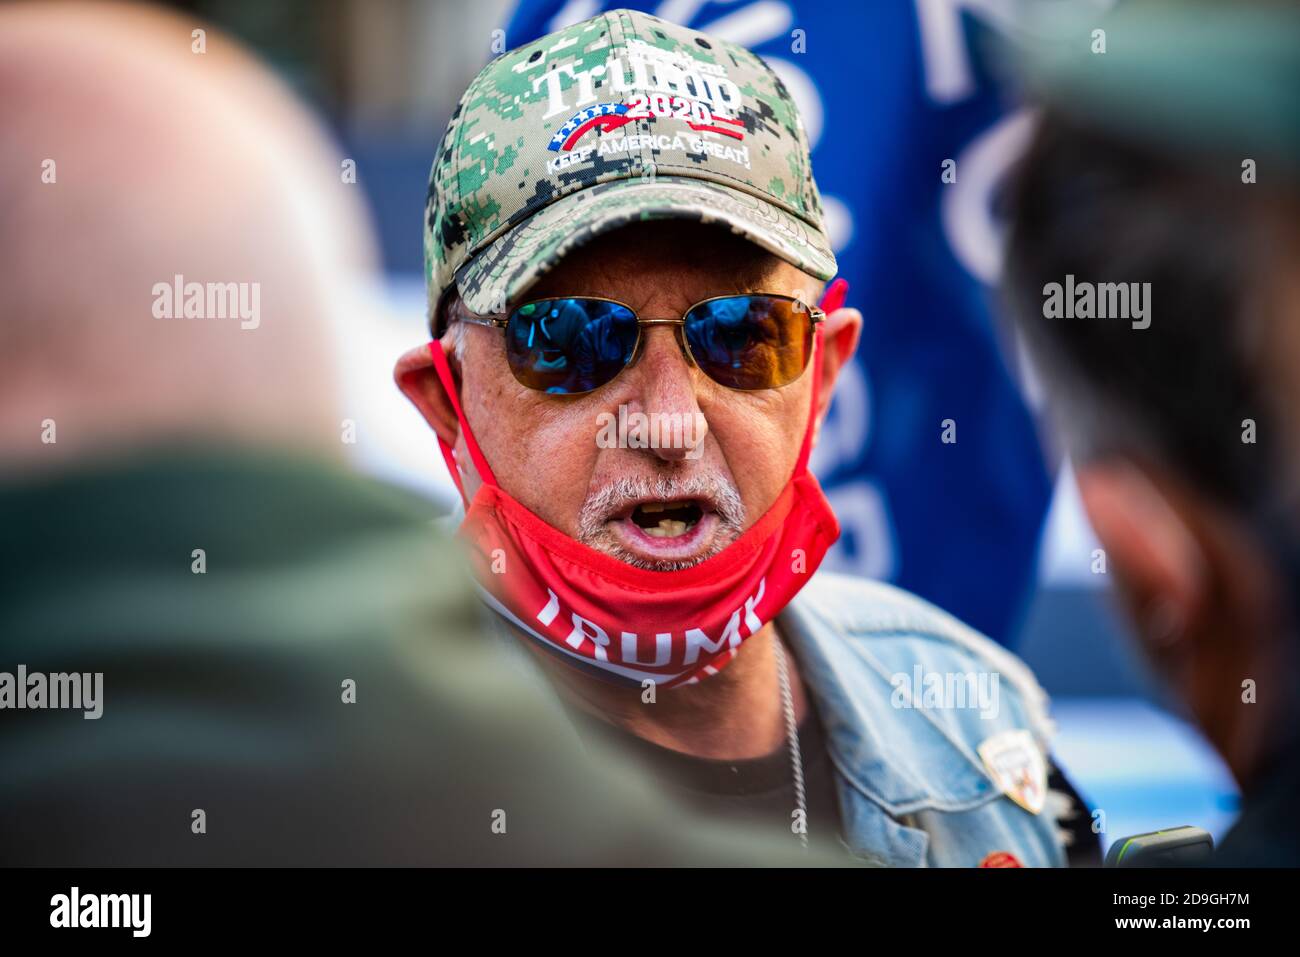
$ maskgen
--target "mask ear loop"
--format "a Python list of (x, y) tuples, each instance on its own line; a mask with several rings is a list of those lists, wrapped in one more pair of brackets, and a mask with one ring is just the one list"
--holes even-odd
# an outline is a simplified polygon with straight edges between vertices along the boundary
[[(498, 484), (470, 429), (462, 408), (453, 376), (440, 341), (435, 340), (428, 343), (431, 357), (444, 391), (455, 412), (474, 466), (483, 482), (494, 487)], [(438, 441), (446, 464), (468, 510), (471, 503), (465, 491), (451, 446), (439, 436)]]
[[(812, 382), (810, 413), (800, 453), (794, 471), (795, 478), (805, 473), (812, 449), (812, 441), (816, 425), (820, 387), (823, 338), (823, 323), (818, 323), (815, 328), (812, 355), (809, 365), (814, 377)], [(842, 307), (845, 301), (848, 288), (847, 280), (837, 277), (825, 291), (819, 306), (828, 316)]]

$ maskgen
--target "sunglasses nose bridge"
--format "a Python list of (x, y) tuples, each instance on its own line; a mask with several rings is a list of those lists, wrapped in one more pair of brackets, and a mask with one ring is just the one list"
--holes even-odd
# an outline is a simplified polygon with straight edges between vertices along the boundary
[(680, 351), (689, 367), (693, 368), (697, 365), (685, 335), (685, 319), (642, 319), (638, 318), (638, 339), (630, 365), (635, 363), (641, 358), (648, 336), (648, 330), (660, 326), (673, 328)]
[[(686, 411), (687, 405), (697, 410), (696, 395), (699, 384), (696, 374), (697, 365), (686, 343), (682, 320), (640, 320), (639, 340), (631, 360), (624, 369), (629, 385), (645, 404), (645, 408), (660, 411)], [(658, 326), (670, 335), (656, 335), (653, 329)]]

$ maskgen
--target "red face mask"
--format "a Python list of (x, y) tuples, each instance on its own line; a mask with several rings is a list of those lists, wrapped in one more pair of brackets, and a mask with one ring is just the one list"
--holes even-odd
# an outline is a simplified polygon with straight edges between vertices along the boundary
[[(673, 687), (716, 674), (735, 657), (742, 643), (778, 615), (815, 572), (840, 528), (815, 477), (807, 469), (817, 405), (818, 364), (822, 334), (818, 325), (810, 364), (814, 377), (810, 414), (792, 478), (773, 505), (729, 547), (698, 564), (682, 570), (658, 571), (636, 568), (571, 538), (543, 521), (501, 489), (469, 429), (444, 352), (436, 341), (429, 344), (435, 368), (459, 420), (466, 444), (483, 483), (471, 503), (465, 494), (451, 447), (440, 439), (443, 455), (468, 509), (457, 536), (468, 544), (474, 571), (485, 601), (501, 616), (570, 663), (608, 678)], [(841, 306), (847, 285), (840, 279), (827, 292), (822, 306), (828, 314)]]

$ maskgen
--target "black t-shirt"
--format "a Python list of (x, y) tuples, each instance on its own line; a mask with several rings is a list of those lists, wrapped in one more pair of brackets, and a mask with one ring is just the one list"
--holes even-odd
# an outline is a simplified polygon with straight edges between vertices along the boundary
[[(611, 744), (637, 761), (662, 788), (697, 813), (768, 830), (798, 844), (801, 838), (792, 828), (798, 806), (791, 756), (787, 742), (770, 754), (752, 759), (722, 760), (697, 757), (649, 742), (577, 708), (572, 709), (580, 733)], [(840, 845), (841, 824), (835, 780), (821, 722), (811, 704), (798, 730), (807, 810), (806, 830), (809, 840), (832, 846)]]

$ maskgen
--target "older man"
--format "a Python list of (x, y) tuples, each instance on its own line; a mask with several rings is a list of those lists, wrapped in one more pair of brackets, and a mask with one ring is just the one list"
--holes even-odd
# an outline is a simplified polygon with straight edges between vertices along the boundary
[(1066, 861), (1055, 801), (1049, 799), (1045, 697), (1023, 664), (930, 605), (883, 585), (815, 572), (839, 527), (806, 463), (839, 370), (853, 353), (863, 319), (842, 304), (842, 285), (819, 305), (823, 283), (835, 274), (802, 124), (788, 92), (764, 62), (742, 47), (623, 9), (579, 23), (493, 60), (470, 85), (449, 125), (432, 170), (425, 236), (433, 342), (400, 359), (397, 380), (435, 431), (468, 509), (461, 527), (482, 596), (503, 628), (532, 650), (582, 730), (641, 755), (666, 786), (723, 817), (758, 820), (794, 839), (836, 836), (857, 856), (892, 865), (1056, 865)]

